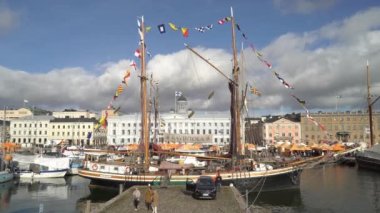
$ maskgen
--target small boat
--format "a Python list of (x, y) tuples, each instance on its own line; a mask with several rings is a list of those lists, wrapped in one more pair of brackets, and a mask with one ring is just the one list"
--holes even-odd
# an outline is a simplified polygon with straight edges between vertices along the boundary
[(18, 174), (19, 178), (39, 179), (42, 178), (60, 178), (65, 176), (67, 172), (67, 169), (62, 169), (60, 170), (50, 170), (37, 172), (29, 171), (20, 171)]
[(6, 170), (4, 171), (0, 171), (0, 183), (2, 183), (10, 181), (14, 178), (14, 176), (12, 172)]

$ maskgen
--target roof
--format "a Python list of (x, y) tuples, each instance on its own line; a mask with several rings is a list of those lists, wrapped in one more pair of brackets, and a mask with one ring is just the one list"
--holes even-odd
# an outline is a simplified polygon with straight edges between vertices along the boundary
[(33, 115), (31, 116), (21, 117), (14, 120), (15, 121), (42, 121), (51, 120), (55, 117), (47, 115)]
[[(225, 119), (230, 120), (230, 116), (229, 112), (214, 111), (208, 112), (210, 111), (193, 111), (195, 112), (191, 119)], [(133, 114), (127, 114), (119, 116), (113, 116), (108, 118), (109, 121), (120, 120), (128, 120), (141, 121), (141, 118), (139, 113), (135, 113)], [(187, 115), (186, 114), (166, 113), (160, 113), (160, 118), (164, 120), (176, 119), (180, 120), (181, 119), (189, 119)]]
[(82, 122), (94, 122), (94, 123), (98, 121), (94, 118), (55, 118), (50, 121), (50, 122), (54, 123), (55, 122)]
[(184, 97), (186, 96), (181, 95), (177, 100), (178, 101), (186, 101), (188, 100)]

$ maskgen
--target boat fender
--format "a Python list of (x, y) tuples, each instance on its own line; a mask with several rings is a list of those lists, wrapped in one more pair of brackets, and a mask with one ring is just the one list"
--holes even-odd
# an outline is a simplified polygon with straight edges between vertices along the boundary
[(98, 170), (98, 165), (97, 164), (93, 164), (92, 167), (93, 170)]

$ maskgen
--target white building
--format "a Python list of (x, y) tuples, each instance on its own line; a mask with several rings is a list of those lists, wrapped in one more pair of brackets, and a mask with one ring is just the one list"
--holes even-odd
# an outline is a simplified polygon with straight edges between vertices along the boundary
[(10, 124), (10, 128), (11, 142), (18, 143), (25, 147), (29, 147), (33, 145), (52, 145), (51, 141), (62, 141), (70, 145), (93, 145), (93, 137), (94, 125), (98, 122), (93, 118), (55, 118), (52, 116), (31, 116), (12, 120)]
[[(226, 112), (192, 112), (188, 110), (186, 97), (182, 96), (177, 99), (175, 112), (160, 114), (160, 118), (157, 121), (157, 142), (162, 143), (172, 142), (185, 143), (192, 143), (213, 144), (224, 145), (229, 143), (230, 133), (230, 115)], [(141, 118), (140, 114), (131, 114), (115, 117), (110, 117), (108, 120), (108, 128), (107, 139), (109, 145), (121, 145), (126, 144), (139, 143), (141, 135)], [(150, 123), (150, 141), (155, 141), (154, 136), (155, 136), (154, 131), (155, 127), (154, 123), (154, 119), (152, 116)]]
[(49, 126), (50, 120), (54, 118), (51, 116), (30, 116), (11, 120), (10, 127), (10, 133), (12, 142), (21, 144), (28, 147), (34, 145), (44, 145), (48, 144), (49, 136)]
[[(159, 133), (158, 136), (158, 142), (199, 143), (224, 145), (229, 143), (230, 133), (230, 119), (229, 114), (220, 112), (195, 112), (193, 116), (189, 119), (187, 114), (165, 113), (160, 115), (159, 123), (157, 124)], [(108, 118), (108, 131), (107, 138), (109, 145), (117, 145), (139, 143), (141, 135), (141, 119), (140, 114), (131, 114), (115, 117)], [(151, 128), (150, 135), (150, 140), (153, 141), (154, 133), (154, 120), (152, 117), (150, 124)]]

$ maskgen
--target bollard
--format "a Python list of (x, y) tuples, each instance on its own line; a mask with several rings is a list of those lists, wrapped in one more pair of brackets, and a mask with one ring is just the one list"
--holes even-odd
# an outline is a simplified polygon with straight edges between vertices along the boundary
[(86, 204), (85, 213), (90, 213), (91, 211), (91, 200), (87, 200)]
[(123, 185), (121, 184), (119, 184), (119, 195), (121, 195), (123, 191)]

